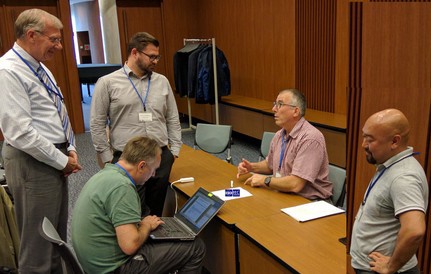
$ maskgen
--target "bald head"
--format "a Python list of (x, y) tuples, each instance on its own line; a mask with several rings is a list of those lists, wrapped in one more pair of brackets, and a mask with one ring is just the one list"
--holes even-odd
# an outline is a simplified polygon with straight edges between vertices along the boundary
[(386, 134), (389, 138), (395, 135), (399, 135), (402, 137), (401, 140), (404, 145), (407, 145), (408, 140), (410, 131), (410, 126), (408, 121), (404, 114), (400, 111), (396, 109), (386, 109), (372, 115), (367, 121), (376, 125), (380, 127), (383, 132), (382, 133)]
[(408, 120), (402, 112), (396, 109), (386, 109), (371, 115), (367, 120), (363, 128), (363, 141), (362, 146), (366, 151), (368, 163), (376, 164), (381, 164), (393, 156), (406, 149), (410, 131), (410, 126)]

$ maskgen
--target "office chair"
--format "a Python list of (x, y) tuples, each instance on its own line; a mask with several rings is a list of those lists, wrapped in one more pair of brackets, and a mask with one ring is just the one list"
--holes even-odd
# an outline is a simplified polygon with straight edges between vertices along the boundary
[(227, 156), (226, 161), (230, 164), (232, 160), (231, 153), (231, 144), (232, 126), (228, 125), (219, 125), (209, 124), (197, 123), (194, 142), (194, 148), (198, 147), (202, 150), (209, 153), (215, 154), (222, 153), (227, 150)]
[(267, 157), (269, 150), (271, 142), (275, 134), (274, 132), (268, 132), (264, 131), (262, 139), (260, 149), (259, 161), (264, 159)]
[(62, 259), (63, 273), (72, 274), (84, 274), (84, 271), (81, 266), (78, 260), (72, 250), (60, 237), (58, 233), (48, 218), (44, 217), (39, 231), (40, 235), (48, 241), (52, 243), (54, 247), (60, 254)]
[(338, 207), (342, 207), (344, 202), (345, 194), (346, 172), (346, 170), (342, 168), (329, 164), (329, 180), (332, 182), (333, 186), (333, 194), (331, 198), (334, 205)]

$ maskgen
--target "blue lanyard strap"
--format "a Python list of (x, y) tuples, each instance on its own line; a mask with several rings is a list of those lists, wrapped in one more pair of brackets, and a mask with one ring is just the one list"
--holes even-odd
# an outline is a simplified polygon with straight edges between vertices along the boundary
[[(29, 62), (20, 55), (16, 50), (12, 48), (12, 49), (17, 55), (29, 68), (33, 73), (39, 80), (44, 86), (50, 95), (53, 93), (60, 98), (61, 101), (63, 101), (63, 97), (57, 87), (57, 86), (52, 80), (48, 74), (48, 73), (45, 72), (48, 78), (52, 85), (56, 90), (54, 90), (45, 83), (41, 76), (37, 73), (29, 63)], [(40, 65), (42, 68), (43, 69), (42, 65), (40, 63)]]
[(122, 166), (117, 163), (114, 164), (117, 166), (125, 172), (128, 177), (131, 181), (134, 186), (136, 187), (136, 183), (135, 182), (131, 176), (128, 171), (125, 170)]
[(282, 170), (281, 169), (283, 159), (283, 155), (284, 156), (287, 144), (289, 142), (290, 138), (290, 137), (288, 134), (286, 138), (286, 133), (283, 129), (282, 134), (282, 145), (280, 154), (279, 163), (278, 171)]
[(388, 169), (397, 163), (403, 160), (412, 156), (420, 154), (418, 153), (420, 152), (415, 152), (402, 158), (396, 161), (387, 167), (384, 167), (380, 172), (376, 178), (372, 181), (367, 189), (362, 205), (364, 205), (365, 204), (369, 194), (371, 190), (387, 169)]
[(148, 77), (148, 82), (147, 91), (145, 97), (145, 99), (143, 100), (136, 87), (129, 76), (126, 72), (126, 71), (123, 65), (123, 70), (128, 79), (133, 87), (136, 93), (141, 101), (142, 104), (144, 108), (144, 111), (146, 111), (146, 103), (150, 88), (151, 78), (151, 76)]

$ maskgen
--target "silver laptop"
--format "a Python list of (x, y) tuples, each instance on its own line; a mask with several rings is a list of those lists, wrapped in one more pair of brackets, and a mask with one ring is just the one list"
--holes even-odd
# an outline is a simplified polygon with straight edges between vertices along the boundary
[(150, 233), (150, 238), (154, 240), (194, 240), (195, 238), (218, 212), (225, 202), (218, 197), (208, 192), (202, 188), (199, 188), (195, 194), (189, 199), (174, 217), (162, 217), (162, 219), (165, 223)]

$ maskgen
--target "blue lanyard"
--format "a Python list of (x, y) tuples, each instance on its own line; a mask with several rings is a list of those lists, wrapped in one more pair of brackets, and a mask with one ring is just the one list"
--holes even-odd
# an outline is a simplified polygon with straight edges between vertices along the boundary
[(363, 201), (362, 204), (363, 205), (365, 204), (369, 194), (371, 190), (384, 173), (384, 172), (395, 164), (403, 160), (412, 156), (420, 154), (418, 153), (420, 152), (415, 152), (402, 158), (396, 161), (387, 167), (386, 167), (382, 170), (381, 171), (376, 178), (372, 181), (367, 190)]
[(136, 87), (129, 76), (126, 72), (124, 67), (123, 65), (123, 69), (125, 74), (132, 85), (136, 93), (140, 99), (143, 105), (144, 109), (145, 112), (146, 110), (146, 101), (149, 93), (150, 87), (151, 76), (148, 77), (148, 82), (147, 91), (145, 97), (145, 99), (143, 100)]
[(128, 177), (131, 181), (134, 186), (136, 187), (136, 183), (135, 182), (131, 176), (128, 171), (125, 170), (122, 166), (117, 163), (114, 164), (117, 166), (125, 172)]
[[(48, 73), (45, 72), (47, 76), (53, 87), (55, 87), (56, 90), (54, 90), (47, 85), (43, 80), (40, 75), (36, 72), (28, 62), (28, 61), (23, 58), (16, 50), (12, 48), (12, 49), (18, 56), (29, 68), (44, 86), (50, 95), (51, 97), (51, 93), (53, 93), (60, 98), (61, 101), (63, 101), (63, 97), (57, 87), (57, 86), (52, 80), (48, 74)], [(42, 70), (43, 68), (41, 64)]]
[(285, 141), (286, 133), (285, 131), (282, 131), (282, 145), (280, 154), (279, 163), (278, 171), (282, 170), (281, 169), (281, 168), (283, 157), (284, 156), (287, 144), (288, 143), (290, 139), (290, 135), (287, 135), (287, 137)]

